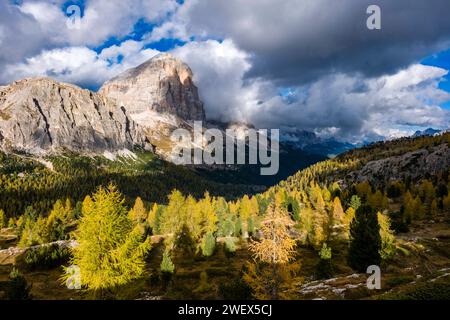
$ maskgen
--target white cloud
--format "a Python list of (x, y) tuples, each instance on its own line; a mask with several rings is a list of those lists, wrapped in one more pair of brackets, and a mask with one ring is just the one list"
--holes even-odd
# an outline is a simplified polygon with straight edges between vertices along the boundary
[[(87, 0), (80, 30), (69, 30), (66, 25), (67, 18), (60, 8), (64, 0), (44, 1), (26, 0), (20, 5), (12, 5), (0, 0), (0, 83), (31, 76), (50, 76), (59, 80), (96, 88), (105, 81), (128, 68), (137, 66), (159, 52), (144, 48), (145, 44), (165, 38), (175, 38), (189, 41), (185, 46), (174, 49), (173, 53), (187, 62), (191, 67), (209, 118), (225, 121), (247, 121), (262, 127), (295, 127), (344, 138), (372, 137), (382, 135), (393, 137), (408, 133), (408, 127), (422, 126), (449, 127), (449, 112), (438, 105), (450, 99), (449, 94), (439, 89), (438, 83), (448, 71), (418, 64), (417, 60), (449, 41), (450, 25), (439, 7), (446, 7), (445, 0), (431, 0), (436, 6), (430, 4), (424, 12), (416, 4), (406, 5), (410, 1), (402, 0), (396, 5), (386, 0), (382, 0), (384, 11), (384, 31), (376, 34), (354, 27), (365, 23), (365, 10), (360, 10), (369, 0), (342, 0), (339, 6), (331, 9), (325, 1), (287, 0), (282, 2), (270, 0), (246, 1), (230, 0), (187, 0), (181, 5), (174, 0), (141, 0), (131, 1)], [(92, 49), (111, 37), (120, 38), (131, 33), (135, 24), (141, 18), (161, 25), (141, 41), (130, 40), (104, 49), (99, 55)], [(400, 19), (388, 9), (403, 4), (406, 11)], [(288, 100), (278, 94), (280, 84), (292, 90)], [(421, 23), (412, 34), (408, 26), (417, 21)], [(208, 37), (223, 38), (223, 42), (208, 39)], [(416, 19), (424, 14), (428, 19)], [(195, 36), (196, 41), (190, 42), (191, 36)], [(168, 20), (167, 15), (176, 11)]]
[(352, 76), (341, 74), (326, 76), (311, 84), (307, 90), (307, 94), (296, 102), (288, 104), (280, 97), (275, 97), (254, 108), (249, 114), (252, 121), (261, 126), (280, 127), (289, 126), (312, 130), (326, 135), (331, 133), (341, 138), (354, 140), (363, 138), (370, 139), (379, 136), (397, 136), (410, 131), (397, 128), (408, 126), (418, 126), (422, 127), (431, 126), (446, 128), (450, 125), (450, 112), (438, 106), (442, 103), (450, 100), (450, 94), (438, 88), (439, 81), (447, 74), (449, 70), (423, 65), (414, 65), (393, 75), (369, 79), (359, 76)]
[(425, 126), (448, 127), (450, 119), (450, 113), (439, 106), (443, 102), (450, 100), (450, 94), (438, 88), (438, 84), (449, 71), (440, 68), (415, 64), (392, 75), (366, 79), (361, 75), (333, 74), (322, 77), (309, 85), (290, 88), (292, 103), (278, 94), (277, 85), (263, 79), (246, 79), (245, 74), (251, 67), (250, 55), (237, 47), (230, 39), (222, 42), (209, 40), (201, 42), (192, 42), (174, 50), (173, 53), (188, 63), (193, 70), (195, 82), (199, 88), (201, 97), (204, 101), (207, 116), (216, 120), (229, 121), (245, 121), (264, 128), (273, 128), (294, 127), (314, 131), (322, 135), (354, 140), (376, 138), (380, 136), (393, 137), (412, 132), (400, 127), (411, 126)]
[[(133, 41), (127, 41), (118, 46), (114, 46), (103, 50), (100, 54), (86, 47), (69, 47), (44, 51), (38, 55), (28, 59), (23, 63), (13, 64), (7, 65), (2, 76), (9, 79), (19, 79), (27, 77), (44, 76), (48, 76), (63, 82), (74, 83), (86, 87), (98, 87), (105, 81), (130, 68), (140, 64), (151, 58), (159, 52), (155, 50), (142, 48), (142, 43)], [(121, 55), (123, 59), (119, 63), (118, 55)]]
[(247, 109), (258, 103), (260, 84), (255, 81), (251, 83), (245, 83), (244, 76), (247, 71), (252, 67), (249, 61), (249, 55), (243, 51), (238, 49), (231, 40), (227, 40), (220, 42), (213, 40), (209, 40), (201, 42), (191, 42), (181, 47), (177, 48), (171, 52), (180, 58), (190, 66), (194, 74), (194, 80), (199, 89), (200, 95), (205, 104), (206, 112), (207, 117), (217, 120), (228, 121), (234, 120), (245, 121), (248, 116)]
[(450, 44), (450, 19), (441, 13), (450, 10), (450, 2), (446, 0), (428, 0), (425, 6), (422, 1), (400, 0), (377, 0), (377, 4), (382, 8), (382, 29), (378, 32), (371, 32), (366, 26), (366, 10), (373, 0), (341, 0), (330, 6), (330, 0), (254, 0), (186, 0), (171, 17), (171, 19), (152, 31), (151, 39), (178, 37), (201, 39), (209, 38), (218, 39), (232, 39), (237, 47), (252, 54), (252, 67), (246, 77), (264, 77), (285, 86), (294, 86), (312, 82), (323, 76), (334, 72), (343, 73), (361, 73), (368, 77), (372, 77), (395, 73), (400, 69), (408, 67), (428, 55), (448, 48)]
[[(68, 18), (61, 8), (65, 1), (59, 0), (48, 1), (38, 0), (24, 0), (18, 4), (14, 4), (8, 1), (0, 1), (0, 38), (2, 46), (0, 53), (0, 69), (4, 68), (6, 64), (17, 63), (23, 63), (25, 59), (33, 57), (44, 51), (69, 47), (95, 47), (101, 45), (112, 36), (119, 39), (133, 32), (134, 25), (141, 19), (150, 23), (158, 23), (179, 6), (176, 0), (136, 0), (132, 1), (86, 0), (84, 7), (84, 14), (81, 20), (80, 29), (69, 29), (66, 24)], [(8, 81), (3, 75), (2, 81)]]

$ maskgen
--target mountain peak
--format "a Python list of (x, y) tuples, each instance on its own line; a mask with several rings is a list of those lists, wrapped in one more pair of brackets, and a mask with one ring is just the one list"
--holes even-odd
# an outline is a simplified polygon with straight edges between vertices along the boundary
[(437, 130), (433, 128), (428, 128), (428, 129), (421, 131), (419, 130), (415, 132), (412, 136), (413, 137), (428, 136), (432, 136), (441, 132), (441, 130)]
[(193, 82), (193, 75), (189, 66), (179, 59), (168, 53), (161, 53), (142, 64), (126, 71), (107, 82), (102, 86), (99, 92), (110, 98), (116, 100), (118, 104), (125, 107), (132, 114), (137, 114), (148, 111), (155, 111), (161, 113), (176, 115), (185, 120), (204, 120), (205, 116), (203, 104), (200, 100), (197, 88)]
[(162, 52), (147, 60), (149, 61), (153, 61), (164, 60), (166, 61), (171, 60), (184, 63), (178, 58), (171, 54), (167, 52)]

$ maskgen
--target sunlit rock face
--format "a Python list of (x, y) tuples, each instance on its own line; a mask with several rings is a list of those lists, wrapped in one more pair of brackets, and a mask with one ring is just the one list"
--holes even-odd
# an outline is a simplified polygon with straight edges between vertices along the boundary
[(146, 139), (142, 132), (130, 117), (126, 110), (111, 100), (99, 94), (68, 84), (62, 83), (46, 78), (35, 78), (22, 80), (0, 88), (0, 147), (5, 150), (20, 150), (32, 153), (41, 153), (63, 149), (86, 152), (100, 152), (104, 150), (120, 150), (126, 148), (132, 148), (137, 145), (145, 147)]
[(131, 114), (136, 114), (143, 113), (147, 111), (155, 111), (159, 113), (175, 115), (184, 120), (205, 120), (205, 114), (202, 103), (199, 98), (198, 91), (192, 80), (193, 76), (191, 69), (185, 63), (169, 54), (165, 53), (158, 55), (141, 65), (125, 72), (105, 83), (99, 91), (102, 94), (117, 101), (120, 106), (124, 106)]

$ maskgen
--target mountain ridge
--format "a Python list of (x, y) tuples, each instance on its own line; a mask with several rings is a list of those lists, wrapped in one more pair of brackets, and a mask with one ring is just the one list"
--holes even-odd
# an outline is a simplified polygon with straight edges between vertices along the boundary
[[(137, 147), (154, 151), (159, 137), (162, 137), (163, 144), (168, 142), (172, 131), (180, 127), (190, 127), (188, 122), (195, 120), (205, 120), (205, 113), (197, 89), (192, 79), (193, 75), (191, 69), (185, 63), (169, 54), (160, 54), (137, 67), (130, 69), (108, 81), (97, 93), (71, 84), (59, 82), (47, 77), (30, 78), (16, 81), (6, 86), (0, 87), (0, 149), (10, 152), (19, 151), (34, 154), (56, 153), (62, 149), (78, 152), (101, 154), (105, 151), (115, 151)], [(124, 89), (116, 90), (120, 86), (117, 81), (126, 80), (125, 86), (129, 84), (127, 93), (131, 92), (127, 99), (117, 96)], [(161, 156), (166, 157), (172, 146), (170, 144), (166, 149), (162, 148)]]
[(2, 149), (11, 151), (16, 150), (24, 151), (34, 154), (40, 154), (48, 152), (56, 152), (60, 149), (67, 149), (78, 152), (91, 152), (100, 153), (106, 150), (117, 150), (125, 148), (133, 148), (136, 144), (147, 149), (151, 147), (125, 109), (119, 107), (103, 96), (91, 91), (83, 89), (71, 84), (60, 83), (50, 78), (39, 77), (20, 80), (0, 89), (0, 145)]

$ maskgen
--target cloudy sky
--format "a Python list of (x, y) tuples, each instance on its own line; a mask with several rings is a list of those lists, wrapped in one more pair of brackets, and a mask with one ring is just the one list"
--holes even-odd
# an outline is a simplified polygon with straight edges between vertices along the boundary
[[(54, 0), (0, 0), (0, 84), (4, 85), (16, 79), (44, 75), (95, 90), (105, 81), (130, 67), (134, 67), (162, 51), (169, 51), (187, 62), (193, 69), (208, 118), (225, 121), (245, 121), (263, 128), (298, 128), (353, 142), (406, 135), (428, 127), (447, 129), (450, 122), (450, 35), (450, 0), (184, 0), (80, 0), (76, 1)], [(374, 3), (382, 9), (381, 30), (370, 30), (366, 27), (367, 7)], [(79, 24), (69, 19), (75, 4), (81, 10)]]

